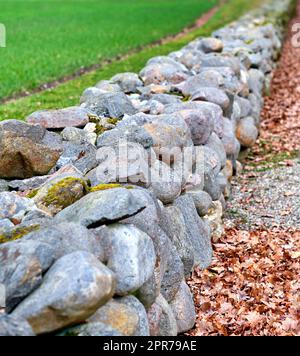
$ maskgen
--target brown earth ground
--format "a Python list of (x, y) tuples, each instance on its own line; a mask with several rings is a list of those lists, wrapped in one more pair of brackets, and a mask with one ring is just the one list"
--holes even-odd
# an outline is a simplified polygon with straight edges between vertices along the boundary
[(292, 46), (292, 27), (294, 23), (300, 23), (300, 2), (295, 18), (291, 21), (279, 65), (274, 75), (270, 96), (265, 98), (265, 104), (262, 116), (262, 125), (261, 136), (251, 153), (244, 162), (245, 169), (241, 176), (233, 182), (233, 195), (228, 204), (228, 210), (225, 220), (226, 231), (222, 238), (214, 245), (214, 260), (210, 269), (204, 271), (196, 270), (189, 283), (193, 293), (198, 316), (195, 327), (187, 335), (198, 336), (218, 335), (227, 336), (300, 336), (300, 162), (298, 152), (300, 145), (300, 49)]

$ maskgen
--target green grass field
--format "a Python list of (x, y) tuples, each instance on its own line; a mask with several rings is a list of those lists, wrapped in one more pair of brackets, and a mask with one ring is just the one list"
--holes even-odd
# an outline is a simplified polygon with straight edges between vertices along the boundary
[(137, 47), (143, 46), (168, 35), (177, 33), (184, 27), (191, 24), (203, 13), (216, 4), (218, 0), (49, 0), (0, 0), (0, 22), (6, 26), (7, 34), (7, 47), (0, 50), (0, 99), (7, 97), (19, 92), (32, 89), (40, 85), (71, 74), (82, 67), (88, 67), (103, 60), (115, 57)]
[(164, 55), (179, 49), (192, 40), (200, 36), (208, 36), (215, 30), (235, 20), (248, 11), (268, 1), (269, 0), (252, 0), (251, 2), (247, 0), (227, 0), (219, 9), (215, 15), (202, 28), (192, 31), (179, 40), (172, 41), (166, 44), (156, 46), (151, 48), (147, 48), (124, 59), (115, 61), (112, 64), (106, 65), (99, 69), (81, 76), (75, 79), (59, 85), (55, 88), (43, 91), (30, 96), (9, 102), (0, 106), (0, 121), (13, 118), (22, 120), (31, 113), (40, 109), (49, 109), (66, 107), (78, 104), (80, 96), (84, 89), (93, 85), (103, 79), (108, 79), (117, 73), (128, 71), (139, 72), (145, 64), (147, 60), (156, 55)]

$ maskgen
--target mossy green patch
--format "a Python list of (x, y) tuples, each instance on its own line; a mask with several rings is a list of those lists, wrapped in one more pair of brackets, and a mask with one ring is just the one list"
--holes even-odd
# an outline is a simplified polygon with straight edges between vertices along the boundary
[[(84, 180), (80, 178), (70, 177), (66, 177), (55, 184), (48, 189), (46, 196), (42, 198), (42, 204), (47, 207), (54, 206), (58, 208), (63, 209), (71, 205), (81, 198), (84, 195), (90, 191), (90, 189), (87, 184)], [(79, 185), (83, 188), (78, 189)]]
[(122, 185), (118, 184), (100, 184), (96, 186), (95, 186), (91, 188), (90, 187), (90, 192), (94, 192), (107, 190), (111, 189), (122, 188)]
[(91, 188), (90, 187), (90, 192), (102, 191), (112, 189), (120, 188), (124, 188), (130, 190), (134, 189), (136, 187), (132, 186), (124, 186), (120, 184), (100, 184)]
[(4, 234), (0, 234), (0, 244), (8, 242), (13, 241), (20, 239), (24, 236), (34, 231), (35, 231), (39, 230), (40, 226), (41, 225), (36, 224), (31, 226), (25, 227), (17, 227), (9, 232)]
[(30, 191), (26, 196), (26, 197), (30, 199), (34, 198), (37, 194), (39, 190), (38, 189), (34, 189)]

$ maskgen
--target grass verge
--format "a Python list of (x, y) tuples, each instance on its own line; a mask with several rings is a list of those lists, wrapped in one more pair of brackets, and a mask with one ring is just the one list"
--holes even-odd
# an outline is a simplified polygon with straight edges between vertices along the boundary
[(60, 85), (53, 89), (48, 90), (4, 104), (0, 108), (0, 120), (11, 119), (23, 119), (32, 112), (41, 109), (49, 109), (66, 107), (78, 104), (79, 98), (83, 90), (88, 87), (92, 86), (100, 80), (104, 79), (108, 79), (117, 73), (128, 71), (133, 72), (138, 72), (145, 64), (147, 60), (154, 56), (161, 55), (165, 55), (181, 48), (186, 44), (196, 38), (202, 36), (208, 36), (217, 29), (235, 20), (247, 12), (261, 5), (266, 0), (253, 0), (250, 2), (247, 0), (227, 0), (220, 8), (214, 16), (202, 27), (189, 33), (178, 40), (172, 41), (166, 44), (145, 49), (122, 60), (116, 61), (102, 68)]

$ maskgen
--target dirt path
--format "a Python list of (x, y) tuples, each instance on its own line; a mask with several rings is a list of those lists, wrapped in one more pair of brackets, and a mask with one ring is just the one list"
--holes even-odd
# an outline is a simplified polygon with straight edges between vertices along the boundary
[(220, 241), (214, 246), (215, 252), (214, 262), (210, 269), (204, 272), (196, 271), (190, 282), (198, 312), (196, 327), (188, 334), (196, 335), (300, 335), (300, 188), (300, 163), (298, 152), (300, 143), (300, 48), (293, 48), (291, 38), (291, 28), (294, 22), (300, 23), (300, 4), (297, 15), (290, 25), (290, 30), (284, 46), (280, 64), (274, 76), (271, 96), (266, 99), (264, 108), (261, 138), (245, 163), (245, 172), (234, 182), (232, 198), (228, 204), (228, 211), (225, 220), (226, 232)]

